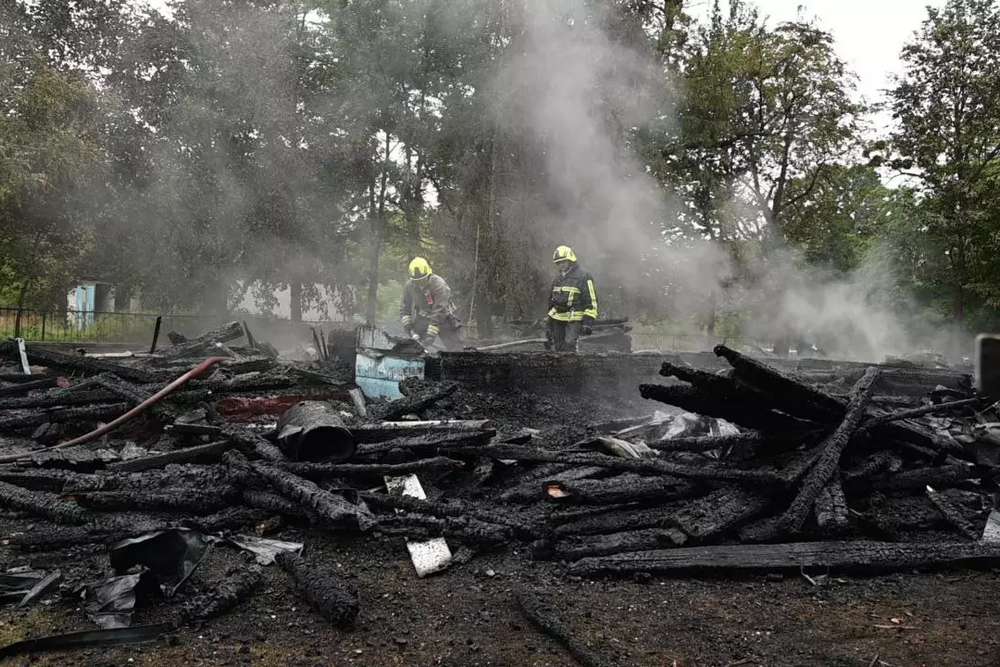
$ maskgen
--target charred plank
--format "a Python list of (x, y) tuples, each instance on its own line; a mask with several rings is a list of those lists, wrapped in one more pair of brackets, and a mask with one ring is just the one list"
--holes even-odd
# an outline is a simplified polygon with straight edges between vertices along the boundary
[(276, 556), (276, 562), (287, 574), (301, 594), (317, 612), (337, 626), (346, 626), (353, 623), (359, 611), (358, 593), (343, 579), (327, 568), (308, 563), (299, 555), (284, 551)]
[(263, 574), (260, 567), (253, 565), (245, 569), (231, 573), (212, 590), (198, 595), (186, 601), (181, 607), (180, 616), (182, 622), (204, 621), (221, 615), (234, 608), (250, 597), (263, 581)]

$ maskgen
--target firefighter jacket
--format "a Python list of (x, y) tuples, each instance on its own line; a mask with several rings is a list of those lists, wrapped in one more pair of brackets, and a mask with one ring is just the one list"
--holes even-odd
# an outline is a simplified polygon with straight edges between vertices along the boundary
[(587, 320), (596, 320), (598, 316), (598, 304), (596, 290), (592, 277), (576, 264), (564, 275), (560, 275), (553, 281), (549, 305), (548, 317), (554, 320), (562, 322), (575, 322)]
[(435, 273), (420, 281), (409, 280), (404, 289), (400, 310), (400, 319), (406, 325), (419, 317), (425, 318), (438, 327), (449, 322), (453, 319), (455, 308), (451, 300), (451, 291), (445, 280)]

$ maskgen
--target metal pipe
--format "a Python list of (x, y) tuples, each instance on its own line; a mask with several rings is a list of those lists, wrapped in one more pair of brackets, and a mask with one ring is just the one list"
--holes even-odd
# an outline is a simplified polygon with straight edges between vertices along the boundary
[(303, 401), (285, 411), (278, 424), (278, 445), (291, 460), (304, 461), (343, 461), (352, 457), (357, 448), (353, 434), (344, 424), (336, 409), (327, 403), (320, 401)]

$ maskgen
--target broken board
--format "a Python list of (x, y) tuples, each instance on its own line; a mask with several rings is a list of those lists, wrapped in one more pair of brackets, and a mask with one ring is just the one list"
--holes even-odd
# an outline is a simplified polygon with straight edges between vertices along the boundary
[[(427, 540), (407, 540), (407, 546), (410, 556), (418, 577), (422, 578), (445, 569), (451, 564), (452, 554), (445, 538), (440, 537)], [(426, 500), (426, 495), (418, 478), (415, 474), (384, 478), (387, 490), (390, 495), (400, 495)]]

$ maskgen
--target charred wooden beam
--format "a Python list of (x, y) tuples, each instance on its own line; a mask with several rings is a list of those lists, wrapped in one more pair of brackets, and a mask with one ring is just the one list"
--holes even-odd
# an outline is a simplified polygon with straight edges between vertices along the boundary
[(25, 415), (2, 417), (0, 421), (0, 432), (17, 431), (37, 427), (46, 423), (73, 423), (99, 421), (113, 419), (128, 409), (129, 405), (122, 403), (106, 405), (75, 407), (56, 410), (49, 412), (37, 412)]
[(550, 479), (559, 479), (567, 481), (574, 481), (589, 478), (607, 472), (606, 468), (593, 466), (576, 466), (561, 464), (547, 464), (520, 477), (517, 485), (500, 494), (500, 500), (505, 502), (528, 503), (536, 501), (543, 495), (542, 482)]
[(15, 396), (20, 396), (35, 391), (44, 390), (57, 386), (60, 378), (54, 374), (37, 379), (30, 379), (27, 381), (16, 383), (10, 386), (0, 387), (0, 398), (5, 398)]
[(275, 462), (287, 461), (283, 452), (275, 445), (260, 435), (246, 428), (233, 424), (227, 424), (221, 428), (221, 435), (237, 444), (244, 453), (253, 453), (265, 460)]
[(984, 399), (980, 397), (959, 400), (894, 412), (869, 418), (862, 424), (861, 429), (867, 431), (892, 422), (923, 416), (961, 407), (972, 407), (984, 404)]
[(351, 429), (358, 443), (372, 443), (404, 437), (410, 437), (426, 435), (440, 435), (461, 432), (472, 432), (488, 430), (493, 428), (492, 422), (488, 420), (435, 420), (431, 421), (405, 422), (383, 422), (364, 425)]
[(95, 404), (120, 402), (121, 398), (106, 390), (96, 390), (98, 391), (60, 392), (34, 396), (29, 396), (0, 400), (0, 410), (43, 409), (61, 407), (91, 405)]
[(358, 593), (342, 578), (328, 568), (306, 562), (301, 556), (288, 552), (278, 553), (275, 560), (287, 574), (301, 594), (313, 608), (336, 626), (347, 626), (353, 623), (359, 611)]
[(361, 497), (365, 502), (378, 509), (400, 511), (449, 518), (471, 517), (488, 524), (503, 526), (512, 529), (519, 537), (532, 538), (538, 534), (540, 528), (530, 520), (523, 518), (514, 512), (497, 510), (474, 503), (453, 499), (447, 502), (422, 500), (414, 497), (371, 493), (364, 493)]
[(548, 605), (537, 594), (524, 590), (515, 593), (515, 598), (522, 613), (529, 621), (545, 634), (567, 649), (576, 661), (584, 667), (606, 667), (612, 664), (581, 641), (574, 637), (553, 608)]
[(670, 521), (671, 513), (691, 501), (684, 499), (650, 507), (643, 507), (630, 504), (622, 508), (615, 508), (608, 511), (579, 517), (554, 527), (552, 531), (555, 535), (598, 535), (651, 528), (665, 528), (674, 526)]
[(681, 530), (695, 542), (704, 542), (718, 538), (762, 514), (771, 507), (772, 501), (767, 495), (746, 490), (733, 486), (723, 486), (702, 497), (678, 507), (666, 517), (667, 523)]
[(359, 445), (356, 454), (359, 458), (382, 454), (395, 450), (439, 450), (458, 447), (477, 447), (489, 444), (497, 432), (492, 429), (486, 430), (464, 431), (442, 434), (429, 434), (397, 438), (381, 442)]
[(313, 482), (287, 472), (271, 464), (261, 463), (249, 463), (239, 452), (231, 451), (224, 454), (224, 460), (237, 469), (247, 469), (257, 476), (266, 481), (282, 494), (306, 507), (322, 519), (336, 525), (348, 525), (355, 526), (363, 531), (369, 529), (374, 524), (374, 518), (366, 507), (349, 503), (345, 498), (322, 489)]
[(782, 485), (787, 482), (783, 476), (773, 471), (757, 469), (747, 470), (719, 465), (706, 464), (697, 466), (680, 464), (654, 459), (628, 459), (597, 454), (573, 454), (559, 451), (512, 445), (493, 445), (482, 449), (468, 450), (461, 448), (453, 448), (452, 454), (476, 454), (501, 459), (568, 464), (584, 466), (600, 466), (610, 469), (654, 475), (668, 475), (693, 479), (733, 481), (753, 485)]
[(841, 534), (847, 531), (849, 527), (848, 507), (839, 475), (835, 475), (828, 483), (816, 499), (814, 509), (817, 525), (822, 532), (833, 535)]
[(443, 387), (409, 396), (391, 402), (382, 409), (376, 411), (377, 417), (384, 421), (392, 421), (408, 414), (418, 414), (438, 401), (451, 395), (457, 391), (459, 385), (454, 382)]
[(138, 405), (149, 399), (152, 394), (112, 373), (101, 373), (95, 378), (99, 386), (103, 388), (112, 394), (126, 401), (131, 405)]
[(844, 542), (812, 542), (754, 545), (703, 546), (622, 554), (580, 560), (570, 566), (570, 573), (579, 576), (592, 576), (600, 574), (676, 574), (698, 572), (779, 571), (799, 571), (803, 568), (816, 568), (824, 570), (869, 573), (903, 571), (932, 566), (961, 567), (996, 567), (1000, 562), (1000, 546), (969, 543), (903, 543), (848, 541)]
[(978, 541), (982, 532), (981, 530), (977, 530), (960, 509), (947, 497), (928, 486), (926, 490), (927, 497), (931, 503), (938, 510), (951, 526), (968, 539), (974, 541)]
[(601, 505), (628, 502), (640, 502), (663, 501), (692, 496), (697, 493), (697, 487), (688, 481), (679, 478), (667, 476), (645, 477), (634, 474), (625, 474), (604, 479), (594, 480), (570, 480), (559, 478), (545, 481), (542, 485), (547, 498), (554, 501)]
[(58, 493), (62, 492), (66, 485), (72, 483), (80, 483), (89, 476), (77, 472), (57, 470), (34, 471), (36, 470), (14, 471), (0, 470), (0, 482), (11, 484), (32, 491), (42, 491)]
[(201, 460), (218, 460), (226, 452), (235, 446), (229, 439), (216, 442), (199, 445), (165, 453), (111, 464), (108, 469), (119, 472), (137, 472), (161, 468), (171, 464), (190, 463)]
[(78, 525), (87, 521), (89, 514), (77, 504), (64, 500), (53, 494), (28, 490), (5, 482), (0, 482), (0, 507), (23, 511), (36, 516), (44, 517), (58, 524)]
[(945, 466), (920, 468), (893, 473), (887, 473), (866, 479), (852, 480), (848, 487), (851, 493), (856, 493), (865, 489), (873, 488), (881, 490), (894, 491), (921, 489), (929, 485), (938, 488), (947, 488), (955, 486), (967, 480), (980, 478), (982, 473), (979, 467), (965, 464), (954, 464)]
[(484, 522), (472, 517), (460, 516), (437, 517), (424, 514), (408, 513), (379, 517), (377, 525), (379, 530), (388, 534), (395, 534), (413, 538), (447, 537), (459, 540), (467, 544), (491, 549), (509, 545), (512, 535), (511, 529), (505, 526)]
[(156, 375), (145, 370), (83, 356), (65, 354), (34, 345), (28, 347), (29, 356), (33, 362), (51, 368), (90, 375), (110, 372), (126, 380), (142, 384), (156, 383), (160, 379)]
[(462, 461), (440, 456), (396, 464), (337, 464), (315, 463), (282, 463), (281, 468), (300, 476), (311, 479), (321, 479), (330, 477), (385, 476), (396, 476), (419, 473), (439, 477), (462, 469), (466, 466)]
[[(211, 349), (217, 343), (225, 343), (243, 337), (244, 333), (243, 328), (239, 322), (231, 322), (219, 328), (206, 332), (193, 339), (181, 342), (168, 349), (161, 352), (161, 356), (165, 359), (174, 359), (202, 354)], [(171, 337), (172, 341), (178, 339)]]
[(838, 471), (840, 459), (850, 440), (860, 424), (874, 388), (874, 383), (880, 371), (871, 367), (853, 387), (847, 412), (839, 427), (822, 443), (820, 457), (807, 475), (798, 493), (787, 510), (778, 518), (769, 534), (765, 534), (760, 537), (766, 540), (777, 536), (797, 533), (802, 527), (820, 493)]
[(538, 541), (532, 544), (532, 557), (537, 560), (552, 560), (573, 561), (589, 557), (683, 546), (688, 540), (687, 536), (681, 531), (675, 528), (647, 528), (643, 529), (595, 535), (563, 537), (553, 541), (547, 540)]
[(269, 514), (261, 510), (245, 507), (230, 507), (205, 516), (183, 518), (180, 522), (183, 526), (195, 529), (205, 533), (215, 533), (227, 530), (232, 530), (247, 526), (254, 525), (269, 518)]
[[(733, 435), (682, 437), (663, 439), (647, 443), (650, 448), (663, 452), (704, 452), (716, 450), (741, 449), (752, 449), (776, 438), (769, 437), (757, 432), (747, 432)], [(790, 442), (800, 438), (789, 438)]]
[(865, 480), (885, 471), (893, 472), (897, 471), (902, 467), (903, 461), (897, 454), (888, 450), (881, 450), (869, 456), (859, 465), (843, 472), (842, 476), (846, 484)]
[(207, 489), (178, 487), (154, 492), (127, 490), (117, 491), (104, 491), (73, 495), (73, 497), (80, 506), (103, 511), (128, 510), (178, 512), (206, 515), (229, 506), (238, 493), (237, 487), (232, 486)]
[(234, 608), (250, 597), (263, 581), (263, 574), (260, 567), (253, 565), (244, 569), (230, 573), (213, 589), (207, 592), (199, 594), (184, 602), (181, 608), (180, 615), (182, 622), (204, 621), (221, 615)]
[(242, 493), (243, 502), (252, 507), (277, 513), (286, 516), (312, 520), (316, 517), (301, 505), (290, 500), (282, 495), (253, 489), (244, 489)]

